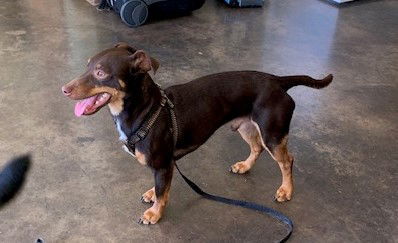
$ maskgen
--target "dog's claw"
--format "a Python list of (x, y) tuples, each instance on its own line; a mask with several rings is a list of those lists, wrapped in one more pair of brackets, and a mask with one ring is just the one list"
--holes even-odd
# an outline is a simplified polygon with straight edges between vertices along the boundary
[(139, 224), (143, 225), (148, 225), (151, 223), (149, 222), (146, 224), (142, 218), (141, 217), (138, 221)]
[(148, 201), (147, 202), (143, 196), (141, 198), (141, 202), (147, 204), (151, 204), (154, 202), (152, 200)]
[(149, 221), (144, 221), (141, 217), (138, 221), (138, 224), (145, 225), (151, 225), (151, 222)]

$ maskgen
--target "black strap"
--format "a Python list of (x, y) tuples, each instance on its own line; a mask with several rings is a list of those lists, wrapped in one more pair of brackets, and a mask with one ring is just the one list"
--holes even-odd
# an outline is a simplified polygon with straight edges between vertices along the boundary
[(147, 117), (137, 130), (128, 139), (126, 143), (130, 151), (134, 154), (135, 152), (135, 147), (136, 143), (137, 143), (146, 137), (152, 127), (157, 119), (163, 107), (167, 104), (171, 103), (165, 94), (162, 90), (160, 90), (162, 95), (161, 101), (159, 106), (156, 110), (150, 117)]
[(209, 194), (205, 192), (198, 186), (184, 175), (180, 170), (175, 162), (175, 166), (180, 174), (183, 178), (186, 183), (198, 194), (202, 196), (207, 199), (215, 201), (224, 203), (229, 205), (233, 205), (266, 213), (268, 215), (280, 221), (286, 225), (288, 229), (288, 234), (279, 242), (286, 242), (289, 238), (292, 233), (293, 229), (293, 223), (288, 217), (281, 213), (271, 208), (251, 202), (226, 198)]

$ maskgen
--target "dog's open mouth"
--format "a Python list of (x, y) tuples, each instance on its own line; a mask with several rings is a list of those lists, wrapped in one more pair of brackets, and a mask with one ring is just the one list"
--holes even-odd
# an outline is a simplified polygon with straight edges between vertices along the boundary
[(100, 109), (102, 107), (107, 104), (111, 97), (112, 96), (108, 93), (100, 93), (100, 94), (84, 99), (80, 101), (75, 105), (75, 109), (74, 111), (76, 116), (79, 117), (83, 115), (90, 115), (94, 113)]

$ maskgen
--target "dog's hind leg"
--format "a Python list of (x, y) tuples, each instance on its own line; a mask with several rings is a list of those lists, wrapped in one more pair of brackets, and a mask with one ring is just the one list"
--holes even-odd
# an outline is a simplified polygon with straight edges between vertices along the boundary
[(265, 108), (264, 103), (256, 108), (253, 116), (253, 120), (262, 137), (262, 145), (265, 147), (272, 157), (278, 164), (280, 168), (282, 176), (282, 184), (276, 192), (275, 197), (276, 201), (281, 202), (291, 200), (293, 189), (293, 184), (292, 169), (294, 158), (288, 151), (287, 146), (289, 129), (290, 123), (295, 105), (291, 97), (287, 95), (276, 97), (273, 100), (273, 104), (267, 106), (269, 108)]
[(273, 158), (278, 164), (280, 168), (282, 175), (282, 184), (276, 192), (275, 196), (275, 200), (279, 202), (290, 201), (292, 196), (293, 190), (293, 185), (292, 168), (294, 159), (292, 155), (288, 151), (287, 146), (288, 136), (286, 135), (279, 144), (273, 147), (268, 149)]
[(244, 140), (249, 144), (250, 148), (250, 154), (248, 158), (244, 161), (238, 162), (231, 166), (230, 171), (234, 173), (242, 174), (250, 170), (255, 163), (261, 153), (264, 149), (261, 142), (261, 136), (258, 130), (255, 125), (250, 118), (241, 118), (233, 123), (233, 129), (238, 131)]

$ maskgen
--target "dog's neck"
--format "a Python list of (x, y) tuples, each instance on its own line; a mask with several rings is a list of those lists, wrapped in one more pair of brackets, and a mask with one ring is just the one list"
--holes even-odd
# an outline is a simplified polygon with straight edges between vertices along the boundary
[(137, 130), (142, 123), (144, 119), (148, 116), (152, 109), (152, 107), (160, 104), (161, 96), (160, 90), (156, 83), (152, 79), (146, 72), (145, 74), (140, 74), (129, 77), (126, 81), (125, 94), (121, 103), (121, 111), (117, 114), (112, 114), (118, 131), (120, 136), (119, 139), (125, 142), (131, 136), (133, 132)]

